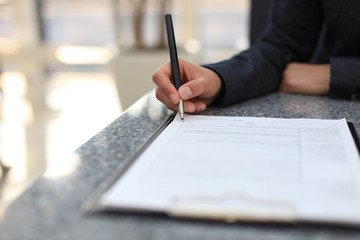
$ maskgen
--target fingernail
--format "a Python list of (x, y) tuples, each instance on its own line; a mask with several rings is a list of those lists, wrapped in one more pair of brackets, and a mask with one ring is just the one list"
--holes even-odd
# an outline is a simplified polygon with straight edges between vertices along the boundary
[(170, 96), (169, 97), (172, 103), (176, 104), (176, 98), (174, 94), (170, 94)]
[(189, 87), (185, 87), (185, 90), (189, 98), (190, 97), (192, 96), (192, 92), (190, 88)]
[(186, 88), (181, 89), (180, 94), (182, 97), (182, 98), (186, 97), (184, 98), (188, 98), (192, 96), (192, 92), (190, 88), (188, 87), (184, 87)]

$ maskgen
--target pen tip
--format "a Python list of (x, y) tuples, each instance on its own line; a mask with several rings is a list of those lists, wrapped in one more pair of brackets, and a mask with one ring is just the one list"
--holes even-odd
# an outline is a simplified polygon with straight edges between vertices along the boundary
[(184, 119), (184, 114), (180, 114), (180, 117), (183, 122)]

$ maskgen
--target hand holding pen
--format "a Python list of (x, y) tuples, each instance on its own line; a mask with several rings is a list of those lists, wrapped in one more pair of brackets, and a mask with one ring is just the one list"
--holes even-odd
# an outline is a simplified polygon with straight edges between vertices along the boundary
[(221, 87), (221, 81), (219, 77), (216, 73), (209, 69), (195, 65), (183, 60), (178, 59), (179, 79), (181, 79), (183, 84), (177, 90), (173, 83), (174, 78), (170, 61), (161, 66), (153, 75), (153, 81), (157, 86), (156, 93), (156, 97), (170, 109), (177, 112), (179, 110), (178, 105), (181, 99), (183, 100), (184, 112), (189, 113), (196, 113), (205, 110), (207, 105), (209, 105), (216, 98), (220, 91)]

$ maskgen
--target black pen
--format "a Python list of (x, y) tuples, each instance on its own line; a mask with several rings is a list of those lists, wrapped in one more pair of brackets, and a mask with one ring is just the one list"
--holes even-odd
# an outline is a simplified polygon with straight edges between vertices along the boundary
[[(176, 89), (179, 90), (179, 89), (181, 85), (181, 81), (179, 68), (177, 52), (175, 38), (175, 36), (173, 28), (172, 18), (170, 14), (166, 14), (165, 17), (166, 26), (168, 42), (170, 57), (172, 72), (174, 83)], [(181, 120), (184, 120), (184, 112), (183, 101), (180, 97), (180, 101), (178, 107)]]

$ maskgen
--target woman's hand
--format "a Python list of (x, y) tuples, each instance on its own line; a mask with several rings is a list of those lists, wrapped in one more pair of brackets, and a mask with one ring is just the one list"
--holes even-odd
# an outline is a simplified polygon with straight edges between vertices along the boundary
[(184, 100), (184, 111), (187, 113), (196, 113), (205, 110), (207, 105), (209, 105), (216, 97), (220, 92), (222, 83), (220, 78), (216, 73), (209, 69), (189, 63), (183, 60), (179, 59), (180, 77), (181, 77), (182, 85), (179, 89), (179, 93), (176, 89), (173, 83), (173, 80), (170, 61), (163, 65), (154, 73), (152, 78), (157, 87), (156, 90), (156, 97), (170, 109), (176, 111), (178, 110), (178, 105), (180, 98)]
[(281, 92), (308, 94), (321, 95), (329, 93), (330, 75), (330, 64), (324, 64), (320, 65), (299, 63), (290, 63), (287, 67), (283, 73), (283, 78), (279, 90)]

